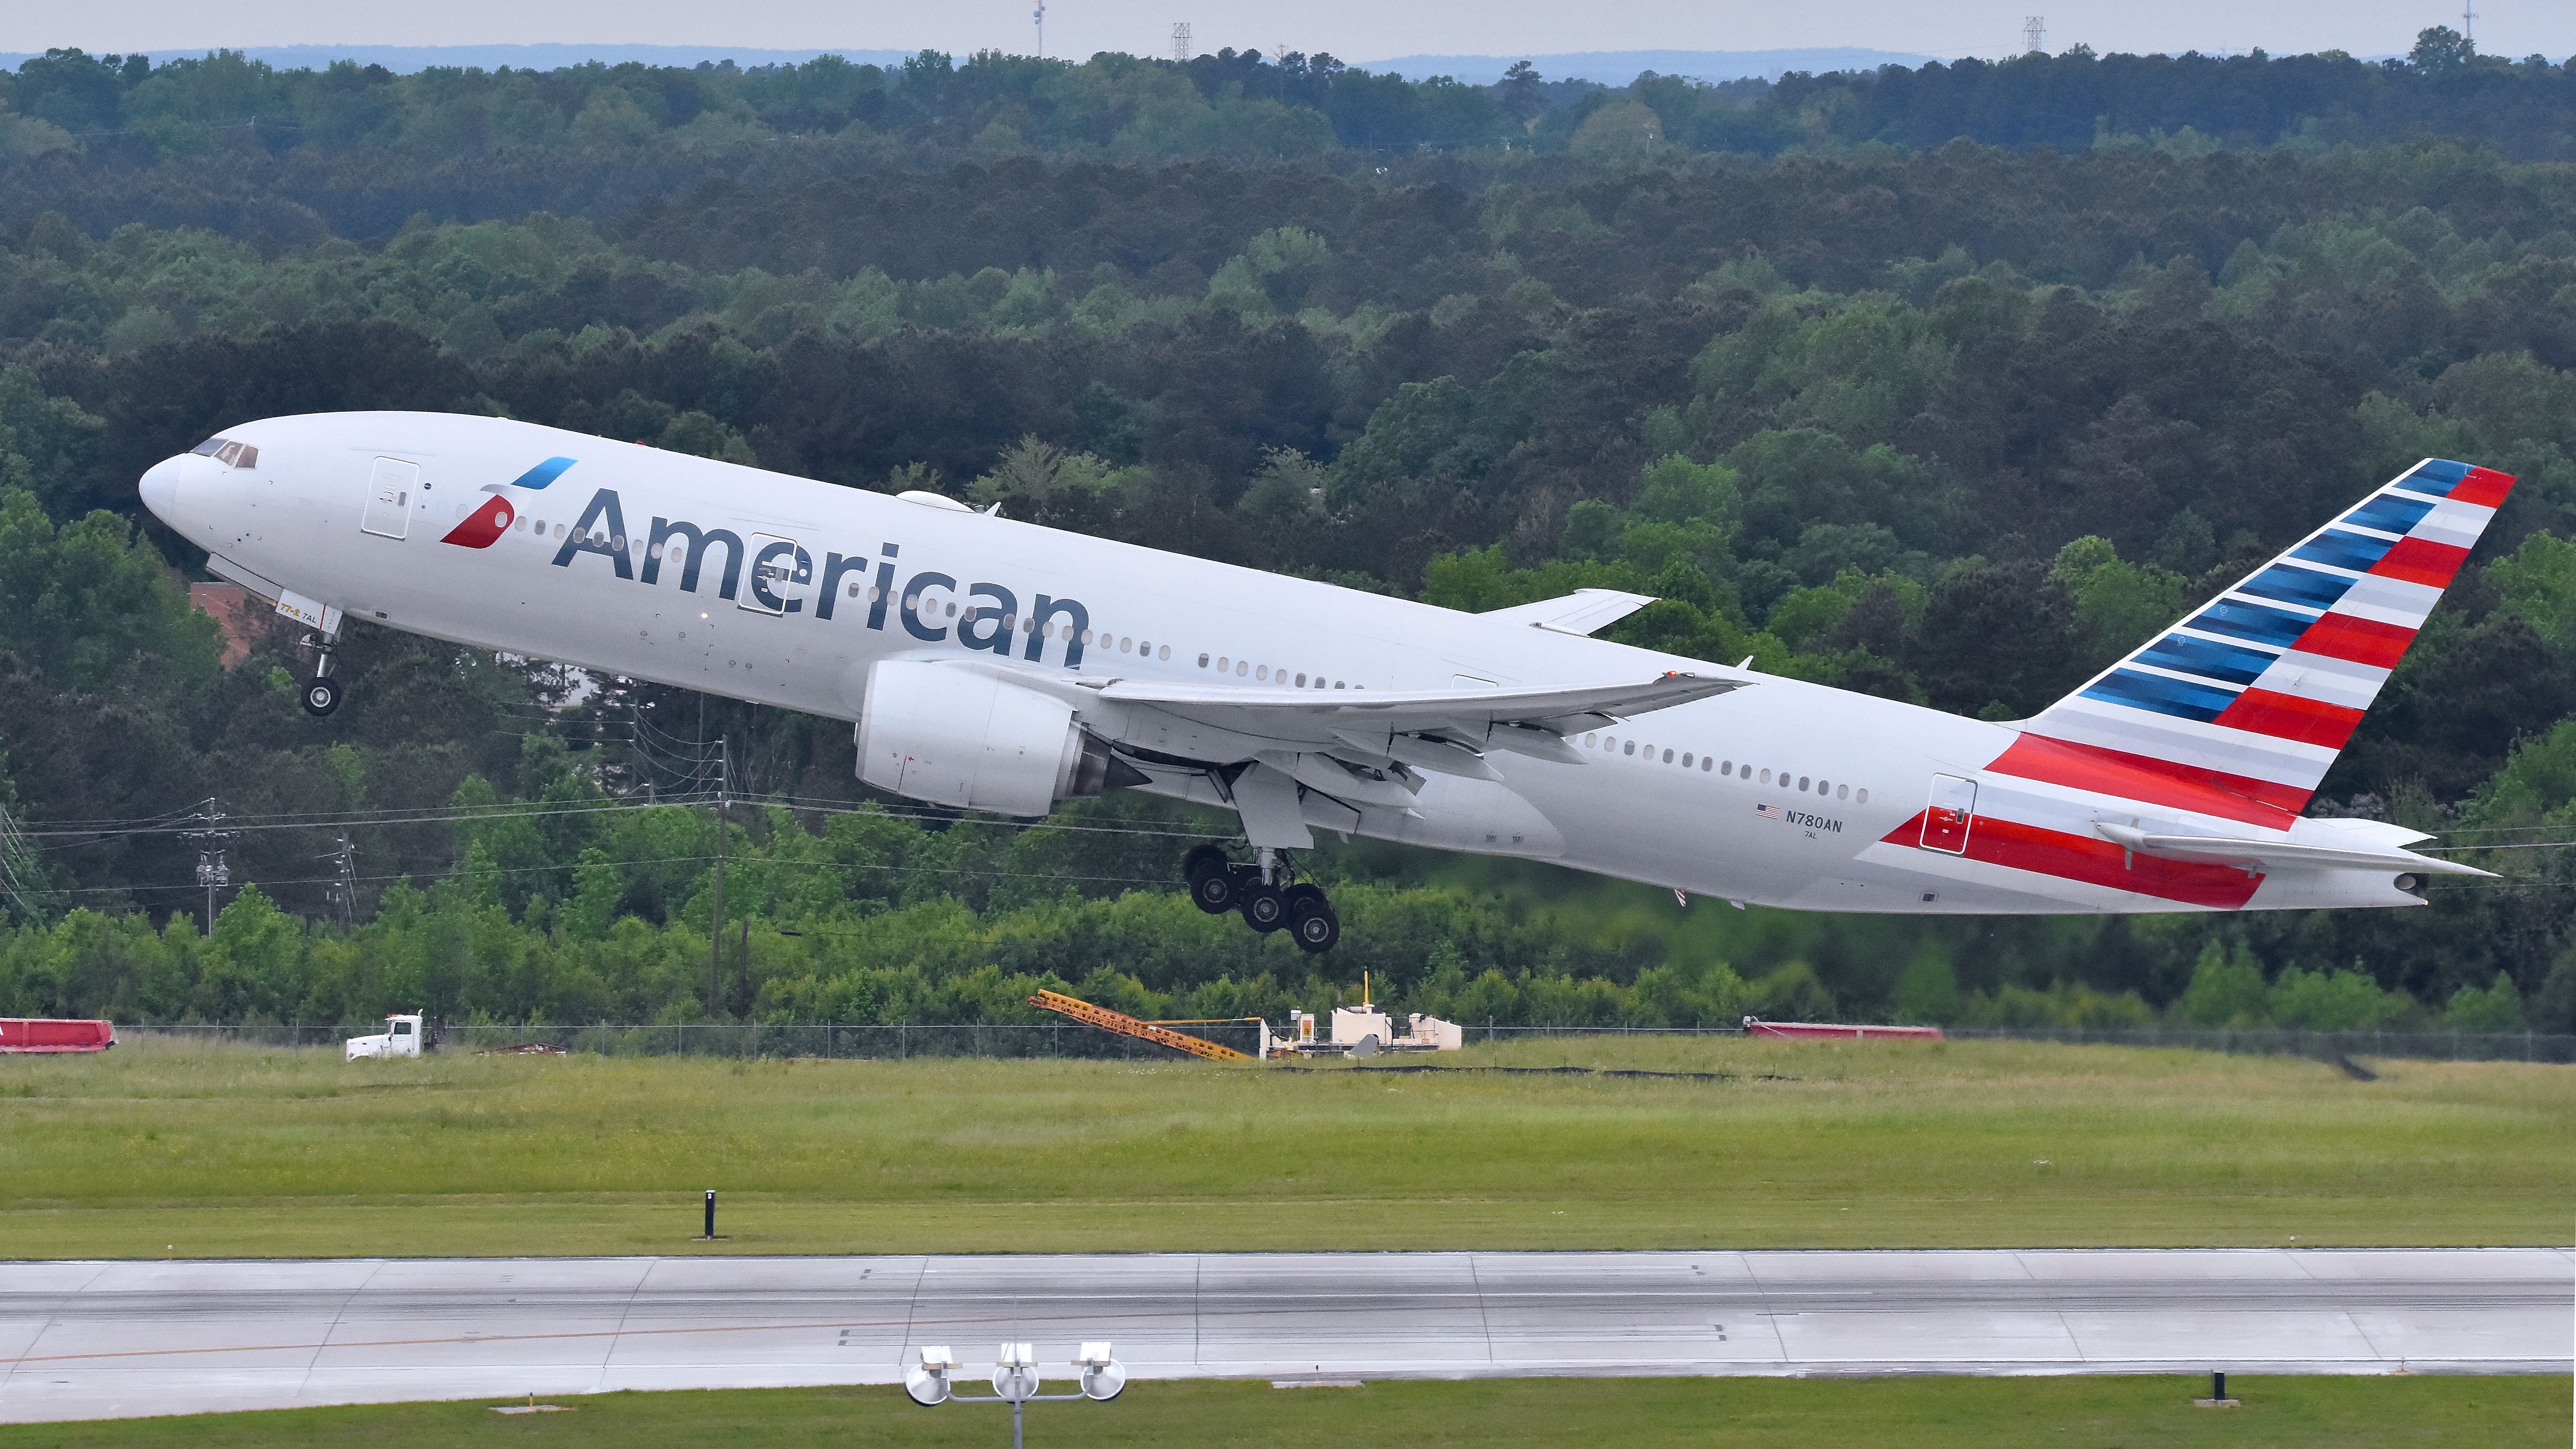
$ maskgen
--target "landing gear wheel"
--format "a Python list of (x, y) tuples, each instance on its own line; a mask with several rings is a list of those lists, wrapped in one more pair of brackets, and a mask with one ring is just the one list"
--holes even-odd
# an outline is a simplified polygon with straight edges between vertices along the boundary
[(1312, 954), (1321, 954), (1332, 949), (1339, 939), (1340, 929), (1337, 915), (1327, 906), (1292, 919), (1289, 929), (1300, 948)]
[(304, 710), (314, 717), (327, 717), (336, 711), (341, 701), (341, 690), (336, 681), (326, 675), (309, 680), (302, 688), (301, 700)]
[(1285, 894), (1276, 887), (1255, 879), (1240, 886), (1241, 896), (1240, 911), (1246, 923), (1259, 933), (1276, 932), (1288, 923), (1288, 909)]
[(1194, 904), (1203, 912), (1212, 915), (1220, 915), (1237, 908), (1241, 902), (1241, 883), (1231, 869), (1222, 867), (1193, 873), (1189, 881), (1189, 892)]

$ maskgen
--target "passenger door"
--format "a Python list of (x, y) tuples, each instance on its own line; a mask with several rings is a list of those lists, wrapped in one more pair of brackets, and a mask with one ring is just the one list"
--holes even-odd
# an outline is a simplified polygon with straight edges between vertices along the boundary
[(379, 457), (375, 462), (361, 524), (362, 532), (396, 540), (406, 539), (411, 506), (410, 494), (418, 490), (420, 467), (415, 463)]
[(1953, 854), (1965, 854), (1973, 821), (1977, 789), (1975, 782), (1959, 777), (1935, 774), (1920, 838), (1921, 848)]

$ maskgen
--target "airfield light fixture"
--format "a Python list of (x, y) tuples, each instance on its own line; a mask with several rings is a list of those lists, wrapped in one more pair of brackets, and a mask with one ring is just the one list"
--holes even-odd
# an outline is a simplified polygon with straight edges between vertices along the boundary
[(917, 1403), (925, 1407), (933, 1407), (945, 1402), (951, 1397), (950, 1374), (956, 1366), (951, 1349), (946, 1346), (924, 1346), (920, 1351), (919, 1362), (905, 1372), (906, 1393)]
[(1118, 1396), (1127, 1382), (1127, 1371), (1114, 1357), (1109, 1341), (1084, 1342), (1072, 1364), (1080, 1371), (1081, 1393), (1047, 1394), (1040, 1392), (1041, 1374), (1033, 1343), (1007, 1341), (999, 1346), (991, 1378), (994, 1396), (956, 1397), (950, 1380), (959, 1367), (949, 1346), (923, 1346), (919, 1351), (919, 1362), (905, 1373), (905, 1391), (913, 1401), (927, 1408), (950, 1402), (1008, 1404), (1013, 1411), (1013, 1449), (1019, 1449), (1023, 1441), (1025, 1404), (1033, 1402), (1105, 1402)]

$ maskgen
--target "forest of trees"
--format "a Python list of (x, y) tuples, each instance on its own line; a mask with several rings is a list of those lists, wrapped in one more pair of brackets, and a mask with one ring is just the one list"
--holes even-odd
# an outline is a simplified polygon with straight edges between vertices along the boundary
[[(1491, 88), (1366, 76), (1322, 58), (919, 58), (905, 66), (392, 74), (50, 52), (0, 88), (0, 1013), (180, 1020), (359, 1020), (398, 1006), (486, 1020), (1010, 1020), (1035, 983), (1194, 1017), (1323, 1005), (1364, 970), (1400, 1008), (1508, 1022), (1724, 1022), (1749, 1012), (1955, 1021), (2576, 1029), (2576, 755), (2576, 72), (2488, 59), (2437, 30), (2406, 61), (2069, 55), (1711, 87), (1650, 76), (1616, 89), (1520, 75)], [(2503, 880), (2439, 884), (2426, 911), (2048, 921), (1899, 921), (1726, 911), (1561, 872), (1353, 844), (1316, 852), (1348, 930), (1328, 959), (1198, 916), (1177, 889), (1181, 852), (1232, 821), (1126, 795), (1024, 829), (865, 798), (846, 726), (370, 632), (340, 656), (352, 702), (326, 722), (296, 708), (297, 634), (280, 621), (227, 668), (220, 629), (185, 599), (203, 561), (142, 512), (134, 483), (148, 465), (246, 418), (374, 406), (496, 413), (878, 490), (933, 487), (1061, 527), (1478, 610), (1604, 584), (1658, 595), (1615, 638), (1997, 719), (2023, 717), (2422, 455), (2479, 460), (2524, 481), (2327, 781), (2317, 807), (2434, 830)], [(714, 814), (701, 801), (721, 741), (732, 786), (724, 967), (709, 981)], [(191, 819), (211, 799), (225, 812), (231, 883), (206, 934)]]

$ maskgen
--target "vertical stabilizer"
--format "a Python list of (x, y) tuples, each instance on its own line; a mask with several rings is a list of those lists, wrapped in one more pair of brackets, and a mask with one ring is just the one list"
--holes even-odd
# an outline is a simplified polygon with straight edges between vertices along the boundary
[(2427, 459), (2022, 726), (2022, 737), (1990, 770), (2284, 829), (2304, 806), (2512, 487), (2512, 476), (2458, 462)]

